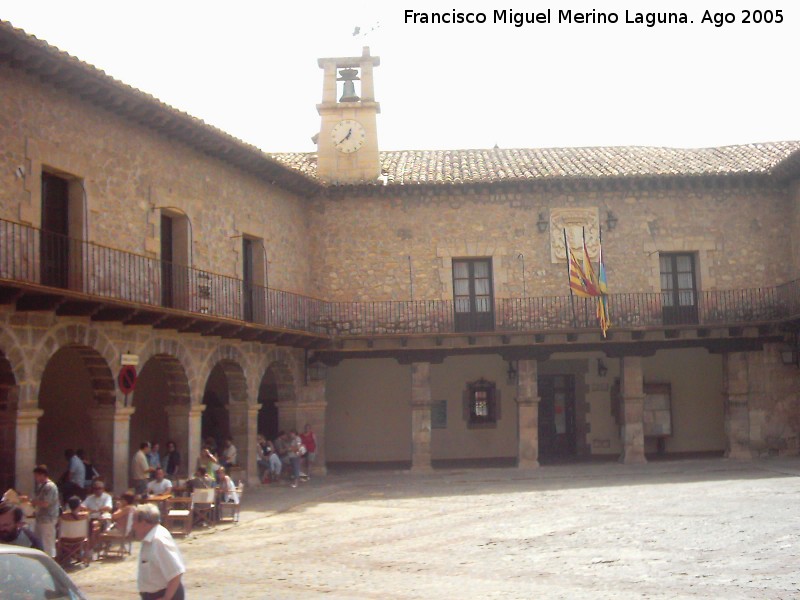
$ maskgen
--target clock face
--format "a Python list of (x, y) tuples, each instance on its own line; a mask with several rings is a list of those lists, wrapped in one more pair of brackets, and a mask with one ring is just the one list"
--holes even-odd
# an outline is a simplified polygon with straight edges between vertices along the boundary
[(357, 121), (349, 119), (338, 122), (331, 130), (331, 134), (335, 148), (339, 151), (345, 153), (351, 153), (359, 150), (366, 140), (366, 129)]

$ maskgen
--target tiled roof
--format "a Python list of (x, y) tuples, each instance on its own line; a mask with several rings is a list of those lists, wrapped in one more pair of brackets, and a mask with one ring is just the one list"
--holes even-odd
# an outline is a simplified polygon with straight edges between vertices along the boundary
[[(578, 148), (401, 151), (380, 152), (380, 160), (388, 185), (458, 184), (548, 180), (671, 177), (724, 176), (751, 174), (768, 175), (794, 154), (800, 152), (800, 142), (778, 142), (697, 149), (683, 149), (656, 147), (600, 147)], [(284, 153), (271, 155), (278, 161), (310, 177), (317, 178), (315, 153)]]
[[(683, 149), (648, 147), (605, 147), (583, 148), (400, 151), (380, 152), (380, 158), (387, 185), (452, 185), (476, 183), (618, 179), (629, 178), (716, 176), (755, 174), (796, 177), (800, 169), (800, 142), (779, 142), (703, 149)], [(168, 136), (287, 188), (301, 193), (316, 190), (323, 184), (317, 174), (315, 153), (285, 153), (269, 154), (111, 77), (102, 71), (32, 36), (4, 21), (0, 21), (0, 60), (53, 83), (63, 90)]]

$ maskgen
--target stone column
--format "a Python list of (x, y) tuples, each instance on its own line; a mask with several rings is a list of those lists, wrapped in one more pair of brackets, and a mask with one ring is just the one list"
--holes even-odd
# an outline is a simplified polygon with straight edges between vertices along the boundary
[(726, 458), (747, 460), (752, 459), (753, 455), (750, 443), (750, 429), (749, 404), (750, 386), (747, 353), (741, 352), (723, 354), (723, 379), (725, 412)]
[(261, 404), (237, 403), (230, 403), (228, 407), (232, 437), (237, 450), (237, 464), (245, 470), (244, 476), (248, 485), (255, 485), (259, 483), (256, 455), (258, 412), (261, 407)]
[(182, 479), (191, 477), (196, 469), (196, 463), (199, 456), (202, 442), (201, 437), (202, 413), (206, 407), (203, 403), (171, 405), (165, 407), (168, 417), (168, 422), (170, 435), (181, 455), (181, 464), (178, 471)]
[(642, 358), (638, 356), (626, 356), (621, 359), (622, 365), (621, 373), (622, 435), (623, 451), (619, 461), (625, 464), (642, 464), (647, 463), (644, 452), (644, 429), (643, 425), (644, 401)]
[(412, 465), (411, 470), (415, 472), (425, 472), (431, 470), (431, 399), (430, 376), (430, 363), (412, 363), (411, 368), (412, 383), (411, 388), (412, 446)]
[(521, 468), (539, 468), (538, 455), (538, 413), (540, 398), (538, 394), (538, 362), (534, 360), (518, 360), (517, 402), (518, 418), (518, 443), (517, 466)]
[(95, 454), (92, 458), (105, 480), (106, 485), (117, 494), (121, 494), (128, 489), (129, 484), (130, 466), (133, 453), (130, 447), (130, 418), (135, 411), (134, 407), (125, 407), (119, 404), (97, 406), (89, 411), (95, 438)]
[(16, 437), (15, 460), (15, 488), (19, 493), (32, 494), (34, 489), (33, 470), (36, 465), (37, 435), (38, 421), (44, 413), (42, 409), (32, 408), (19, 408), (16, 414)]

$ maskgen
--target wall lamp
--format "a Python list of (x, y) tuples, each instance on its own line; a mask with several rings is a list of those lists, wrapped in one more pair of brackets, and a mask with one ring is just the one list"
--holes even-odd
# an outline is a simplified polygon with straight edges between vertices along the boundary
[(608, 367), (607, 367), (602, 359), (598, 359), (597, 362), (597, 373), (599, 377), (604, 377), (607, 375), (608, 371)]
[(545, 233), (549, 227), (549, 223), (545, 216), (543, 212), (538, 213), (538, 220), (536, 224), (537, 228), (540, 233)]
[(618, 219), (610, 209), (607, 213), (607, 220), (606, 218), (607, 230), (611, 230), (615, 229), (618, 222)]
[(509, 384), (513, 384), (517, 383), (518, 379), (518, 371), (514, 361), (509, 360), (508, 362), (507, 377), (507, 381)]

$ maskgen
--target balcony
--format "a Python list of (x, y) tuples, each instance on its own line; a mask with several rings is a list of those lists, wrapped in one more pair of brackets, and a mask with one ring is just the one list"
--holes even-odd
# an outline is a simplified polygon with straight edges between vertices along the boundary
[[(329, 348), (332, 340), (344, 340), (394, 337), (405, 347), (409, 336), (430, 338), (430, 346), (443, 346), (442, 337), (469, 336), (472, 345), (475, 337), (501, 336), (506, 345), (511, 337), (541, 342), (544, 336), (558, 335), (574, 342), (580, 334), (600, 340), (595, 301), (567, 296), (495, 299), (492, 311), (494, 330), (485, 331), (486, 314), (477, 315), (473, 330), (462, 314), (457, 328), (453, 300), (353, 302), (330, 302), (255, 285), (238, 279), (49, 233), (15, 222), (0, 220), (0, 303), (16, 303), (17, 310), (52, 310), (61, 315), (83, 315), (97, 321), (117, 321), (127, 324), (147, 324), (160, 328), (311, 348)], [(644, 339), (647, 330), (661, 330), (666, 337), (683, 329), (692, 329), (697, 337), (707, 337), (710, 330), (759, 327), (760, 334), (800, 315), (800, 280), (778, 286), (736, 290), (699, 292), (689, 311), (665, 310), (665, 300), (660, 293), (634, 293), (612, 294), (608, 297), (613, 336), (625, 331), (633, 341)], [(374, 340), (364, 346), (373, 348)]]

